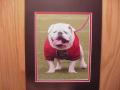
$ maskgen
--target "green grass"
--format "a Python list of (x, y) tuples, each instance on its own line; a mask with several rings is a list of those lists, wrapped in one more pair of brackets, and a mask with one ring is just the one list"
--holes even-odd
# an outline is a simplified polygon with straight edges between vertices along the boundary
[[(48, 65), (45, 59), (44, 58), (43, 52), (44, 42), (47, 36), (47, 30), (50, 24), (56, 23), (58, 22), (62, 22), (71, 24), (73, 27), (78, 28), (79, 28), (81, 23), (83, 23), (86, 19), (86, 15), (57, 15), (50, 14), (50, 15), (43, 14), (41, 15), (36, 15), (37, 19), (36, 20), (37, 24), (36, 29), (37, 27), (36, 36), (36, 44), (38, 51), (37, 49), (38, 67), (38, 79), (41, 80), (51, 80), (49, 79), (56, 80), (61, 80), (65, 79), (63, 80), (70, 79), (68, 80), (75, 79), (73, 80), (78, 79), (76, 80), (81, 79), (88, 79), (88, 69), (83, 69), (85, 70), (80, 69), (79, 62), (78, 60), (75, 68), (78, 73), (74, 74), (69, 74), (68, 71), (69, 61), (67, 60), (62, 61), (62, 66), (63, 66), (62, 70), (58, 71), (54, 72), (56, 73), (50, 74), (46, 73), (46, 72), (48, 69)], [(77, 32), (78, 37), (79, 36), (81, 44), (82, 44), (84, 50), (85, 58), (86, 63), (88, 63), (88, 56), (89, 34), (89, 25), (87, 25), (84, 29), (83, 31), (79, 32)]]

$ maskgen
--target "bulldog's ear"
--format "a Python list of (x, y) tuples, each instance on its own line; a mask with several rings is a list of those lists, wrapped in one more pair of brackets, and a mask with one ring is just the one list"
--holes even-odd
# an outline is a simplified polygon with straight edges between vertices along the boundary
[(73, 28), (70, 24), (68, 27), (71, 31), (75, 32), (76, 30), (77, 29)]
[(50, 33), (54, 26), (54, 24), (50, 25), (50, 27), (48, 29), (48, 33)]

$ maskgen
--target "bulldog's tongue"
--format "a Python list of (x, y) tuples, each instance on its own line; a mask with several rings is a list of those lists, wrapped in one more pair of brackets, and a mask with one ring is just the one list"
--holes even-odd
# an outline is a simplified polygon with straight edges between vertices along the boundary
[(56, 40), (55, 44), (56, 42), (56, 45), (58, 45), (62, 44), (62, 41), (60, 40)]

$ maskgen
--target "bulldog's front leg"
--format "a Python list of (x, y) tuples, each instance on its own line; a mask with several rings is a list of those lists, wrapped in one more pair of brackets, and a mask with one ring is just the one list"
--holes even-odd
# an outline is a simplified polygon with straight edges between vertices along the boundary
[(56, 65), (55, 70), (61, 70), (62, 68), (61, 64), (61, 60), (60, 59), (56, 59)]
[(75, 70), (76, 61), (70, 61), (69, 69), (68, 72), (71, 73), (77, 73)]
[(54, 73), (55, 71), (55, 66), (53, 61), (48, 61), (50, 60), (47, 61), (49, 66), (49, 71), (48, 69), (47, 73)]

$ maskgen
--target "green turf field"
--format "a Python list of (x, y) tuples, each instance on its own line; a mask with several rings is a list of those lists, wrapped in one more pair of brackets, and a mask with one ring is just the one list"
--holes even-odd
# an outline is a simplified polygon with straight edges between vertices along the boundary
[[(48, 65), (46, 61), (47, 60), (44, 60), (43, 50), (44, 44), (44, 42), (47, 36), (47, 32), (48, 28), (51, 24), (58, 23), (66, 23), (71, 24), (75, 29), (79, 28), (81, 24), (85, 21), (88, 15), (79, 15), (81, 14), (77, 15), (71, 14), (72, 15), (68, 14), (69, 15), (64, 14), (60, 15), (61, 14), (36, 14), (36, 45), (37, 49), (36, 51), (38, 60), (37, 65), (38, 63), (38, 79), (41, 80), (66, 80), (70, 79), (68, 80), (75, 79), (73, 80), (84, 79), (88, 79), (88, 69), (83, 69), (85, 70), (80, 69), (79, 62), (80, 61), (77, 61), (76, 70), (79, 73), (73, 74), (68, 73), (68, 71), (69, 61), (67, 60), (62, 61), (62, 66), (63, 66), (62, 70), (58, 71), (54, 72), (56, 73), (50, 74), (46, 73), (46, 72), (48, 69)], [(90, 32), (89, 28), (90, 28), (89, 22), (84, 29), (83, 31), (79, 32), (77, 32), (77, 34), (79, 37), (84, 50), (85, 58), (86, 63), (88, 63), (88, 55), (89, 39), (89, 30)]]

